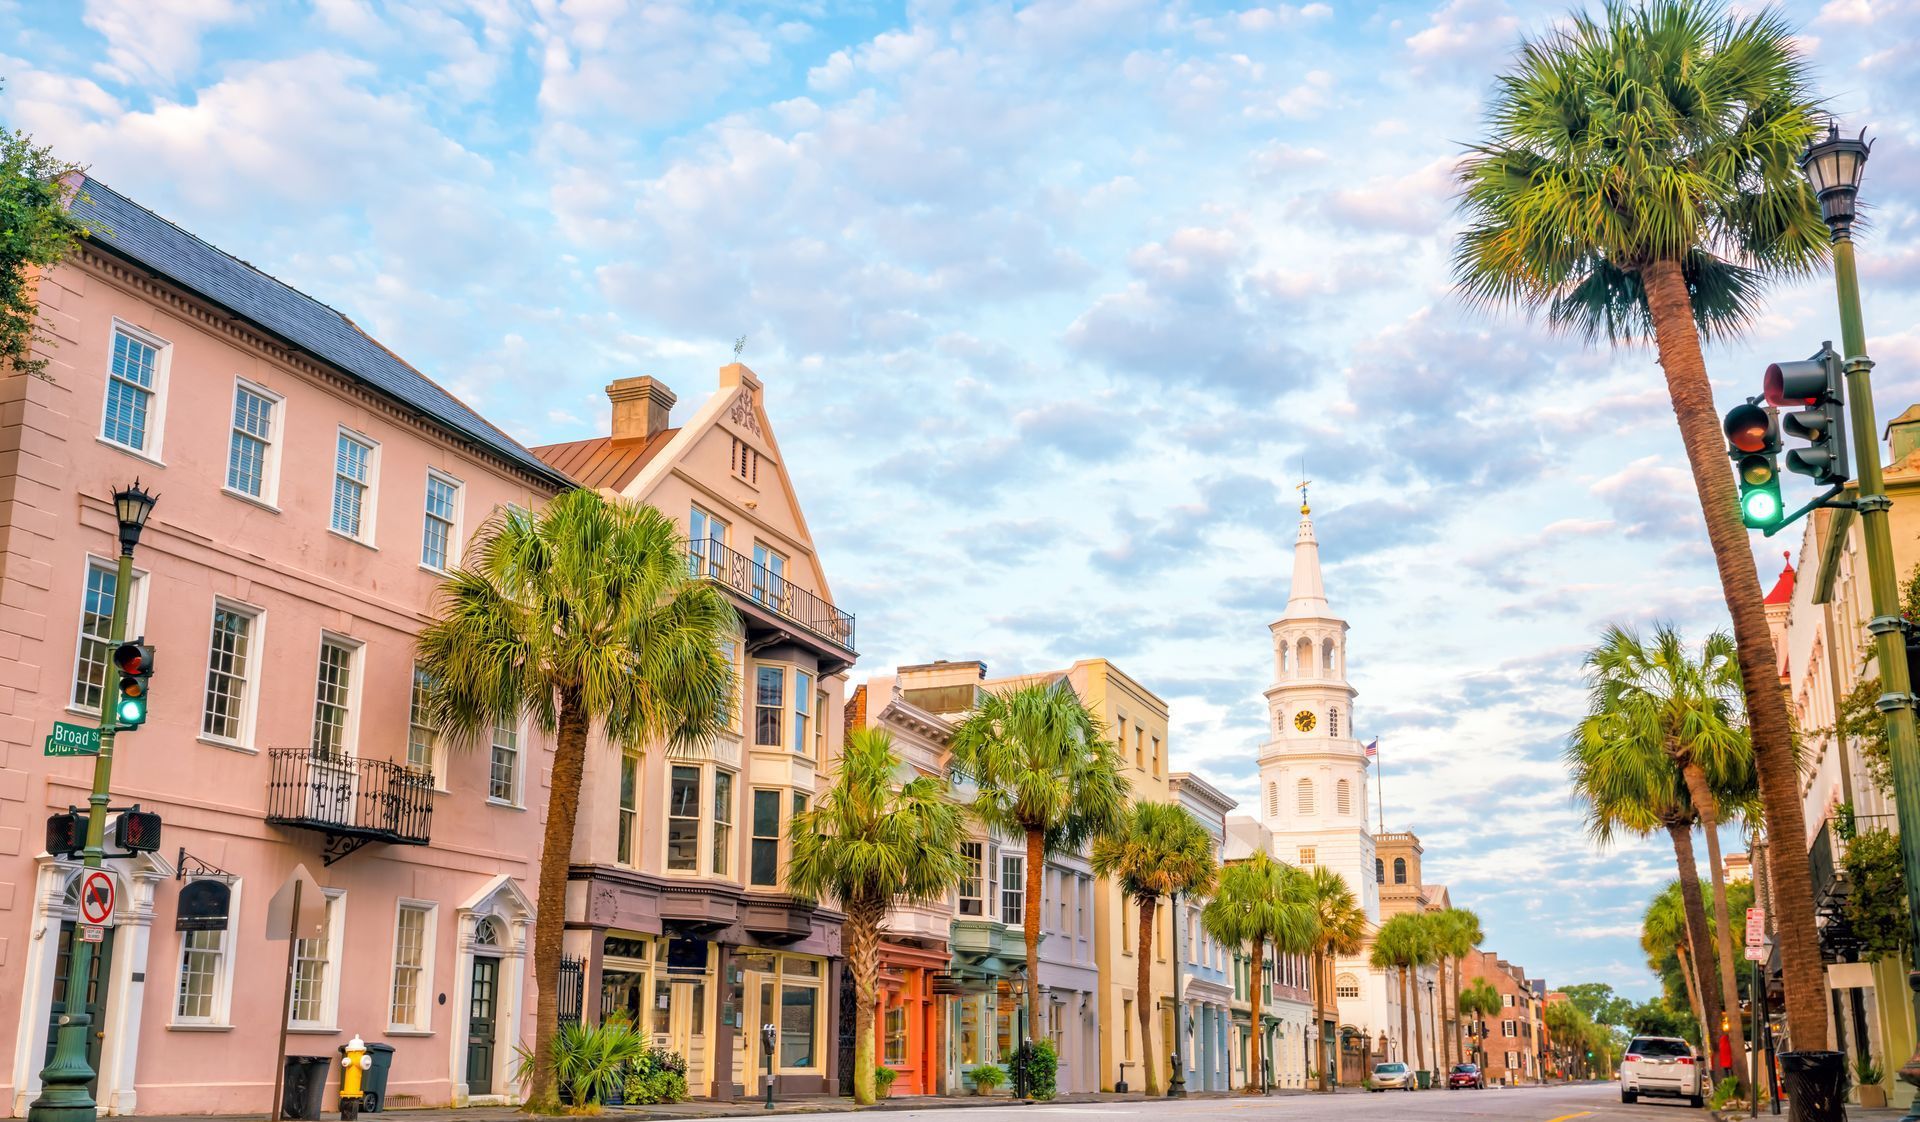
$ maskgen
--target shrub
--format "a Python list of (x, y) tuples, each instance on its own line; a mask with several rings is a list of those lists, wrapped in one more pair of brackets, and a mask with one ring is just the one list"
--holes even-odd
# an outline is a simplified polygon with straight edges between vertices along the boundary
[(1854, 1066), (1854, 1073), (1857, 1084), (1862, 1085), (1876, 1085), (1881, 1081), (1883, 1074), (1873, 1059), (1869, 1056), (1856, 1058)]
[(1843, 864), (1854, 887), (1847, 897), (1846, 912), (1855, 934), (1861, 941), (1860, 955), (1873, 962), (1902, 953), (1906, 948), (1910, 919), (1906, 912), (1905, 886), (1897, 837), (1886, 831), (1876, 829), (1859, 833), (1847, 846)]
[(1714, 1089), (1708, 1100), (1709, 1107), (1718, 1110), (1739, 1097), (1738, 1082), (1734, 1077), (1729, 1076), (1722, 1079)]
[(1057, 1090), (1057, 1076), (1058, 1058), (1056, 1049), (1050, 1040), (1042, 1039), (1023, 1045), (1014, 1051), (1008, 1066), (1011, 1082), (1017, 1088), (1024, 1086), (1026, 1094), (1032, 1099), (1045, 1100), (1055, 1097)]
[(875, 1077), (877, 1094), (881, 1097), (887, 1097), (890, 1093), (890, 1089), (900, 1073), (895, 1069), (882, 1064), (875, 1067)]
[(1006, 1082), (1006, 1072), (998, 1066), (990, 1063), (974, 1067), (971, 1072), (977, 1093), (985, 1096)]
[(687, 1067), (684, 1057), (667, 1049), (649, 1046), (629, 1066), (623, 1087), (626, 1105), (656, 1105), (683, 1101), (689, 1096), (685, 1075)]
[[(561, 1101), (588, 1112), (596, 1111), (603, 1100), (622, 1094), (627, 1070), (649, 1052), (644, 1039), (622, 1020), (599, 1025), (561, 1024), (552, 1041), (552, 1056), (556, 1085)], [(517, 1050), (517, 1078), (523, 1081), (530, 1076), (533, 1064), (531, 1052), (523, 1046)]]

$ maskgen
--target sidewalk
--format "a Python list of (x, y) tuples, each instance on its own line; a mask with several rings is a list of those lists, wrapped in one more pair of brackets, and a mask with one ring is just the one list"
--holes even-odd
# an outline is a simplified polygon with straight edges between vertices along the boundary
[[(1905, 1110), (1894, 1108), (1869, 1110), (1850, 1103), (1846, 1109), (1846, 1116), (1849, 1122), (1897, 1122), (1907, 1114)], [(1738, 1111), (1724, 1110), (1714, 1112), (1714, 1117), (1721, 1122), (1749, 1122), (1750, 1116), (1748, 1109), (1744, 1108)], [(1759, 1122), (1766, 1122), (1774, 1117), (1767, 1106), (1763, 1106), (1758, 1116)], [(1783, 1104), (1780, 1119), (1788, 1118), (1787, 1107)]]

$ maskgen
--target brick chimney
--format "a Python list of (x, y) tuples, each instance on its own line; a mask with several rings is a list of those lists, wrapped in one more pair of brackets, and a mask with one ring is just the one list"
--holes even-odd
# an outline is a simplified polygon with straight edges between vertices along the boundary
[(677, 398), (667, 386), (648, 375), (617, 380), (605, 388), (612, 407), (612, 438), (616, 441), (644, 441), (668, 427), (670, 411)]

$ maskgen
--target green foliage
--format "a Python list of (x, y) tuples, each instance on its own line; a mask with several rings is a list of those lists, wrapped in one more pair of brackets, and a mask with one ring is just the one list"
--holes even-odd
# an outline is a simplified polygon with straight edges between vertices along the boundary
[[(1860, 751), (1869, 780), (1880, 790), (1890, 794), (1892, 790), (1891, 750), (1886, 717), (1876, 706), (1881, 693), (1880, 677), (1876, 675), (1860, 680), (1840, 701), (1835, 725), (1813, 731), (1815, 735), (1837, 735)], [(1920, 569), (1916, 569), (1916, 579), (1920, 579)]]
[(1578, 983), (1561, 987), (1560, 992), (1566, 993), (1571, 1002), (1585, 1013), (1590, 1020), (1600, 1025), (1623, 1025), (1633, 1006), (1631, 1000), (1616, 994), (1610, 985), (1603, 983)]
[(1653, 327), (1645, 290), (1648, 266), (1680, 265), (1698, 328), (1707, 339), (1739, 332), (1756, 314), (1761, 287), (1771, 278), (1804, 276), (1826, 259), (1829, 236), (1796, 160), (1819, 131), (1819, 109), (1793, 29), (1775, 8), (1733, 14), (1715, 0), (1652, 0), (1639, 4), (1609, 3), (1598, 17), (1578, 10), (1536, 39), (1526, 41), (1489, 101), (1489, 139), (1470, 147), (1458, 173), (1467, 225), (1456, 246), (1453, 269), (1460, 289), (1473, 301), (1543, 310), (1550, 324), (1595, 339), (1643, 338)]
[(1226, 945), (1238, 948), (1254, 943), (1271, 944), (1282, 953), (1303, 954), (1310, 950), (1317, 933), (1317, 925), (1303, 874), (1258, 850), (1250, 859), (1232, 862), (1222, 870), (1216, 890), (1201, 912), (1201, 922), (1209, 934)]
[(1008, 1065), (1012, 1083), (1016, 1086), (1024, 1084), (1028, 1097), (1037, 1100), (1050, 1100), (1057, 1095), (1058, 1055), (1051, 1040), (1042, 1038), (1016, 1049)]
[(624, 1105), (656, 1105), (684, 1101), (689, 1097), (686, 1078), (687, 1064), (682, 1056), (664, 1048), (648, 1047), (627, 1069), (624, 1084)]
[(1677, 1009), (1663, 998), (1649, 1000), (1632, 1006), (1623, 1025), (1632, 1034), (1680, 1037), (1699, 1047), (1699, 1026), (1690, 1013)]
[(1213, 837), (1186, 807), (1171, 803), (1144, 801), (1131, 805), (1116, 828), (1095, 837), (1089, 855), (1096, 876), (1115, 878), (1123, 891), (1136, 900), (1157, 899), (1173, 895), (1204, 895), (1212, 890), (1217, 867), (1213, 855)]
[(812, 809), (795, 817), (791, 830), (792, 854), (788, 873), (791, 890), (806, 897), (833, 896), (849, 909), (868, 904), (882, 913), (895, 903), (927, 903), (943, 897), (966, 871), (960, 851), (966, 828), (962, 810), (949, 799), (946, 780), (923, 775), (898, 783), (903, 765), (886, 731), (858, 728), (848, 734), (830, 786), (815, 801)]
[(978, 1094), (989, 1094), (1007, 1081), (1007, 1074), (1005, 1070), (996, 1065), (989, 1063), (977, 1066), (971, 1069), (971, 1077)]
[(1436, 925), (1427, 912), (1408, 912), (1393, 916), (1384, 922), (1376, 934), (1370, 956), (1370, 964), (1378, 968), (1410, 970), (1433, 964), (1439, 960)]
[(1011, 836), (1040, 831), (1049, 854), (1074, 850), (1118, 825), (1125, 808), (1129, 785), (1121, 773), (1121, 759), (1099, 716), (1089, 711), (1067, 683), (1059, 681), (988, 693), (956, 729), (950, 745), (954, 771), (978, 787), (972, 811), (985, 825)]
[(1728, 1103), (1736, 1100), (1745, 1101), (1740, 1094), (1738, 1079), (1729, 1075), (1719, 1081), (1708, 1098), (1709, 1109), (1718, 1110), (1726, 1107)]
[(1877, 1085), (1883, 1077), (1883, 1073), (1878, 1065), (1870, 1055), (1855, 1058), (1854, 1065), (1854, 1074), (1857, 1085)]
[(0, 130), (0, 369), (44, 377), (47, 360), (31, 358), (34, 342), (45, 339), (36, 328), (37, 303), (28, 270), (54, 266), (70, 252), (77, 240), (92, 233), (70, 215), (62, 195), (68, 188), (61, 180), (82, 169), (55, 156), (50, 147), (35, 144), (31, 136), (19, 130)]
[(1859, 833), (1847, 846), (1843, 862), (1852, 885), (1845, 908), (1854, 933), (1862, 942), (1861, 955), (1874, 962), (1904, 952), (1909, 938), (1909, 921), (1902, 863), (1897, 837), (1888, 831), (1876, 829)]
[(1458, 1010), (1462, 1015), (1479, 1018), (1496, 1015), (1503, 1006), (1501, 996), (1497, 989), (1484, 978), (1476, 978), (1461, 990), (1458, 1000)]
[[(601, 1102), (623, 1091), (627, 1070), (649, 1052), (645, 1039), (623, 1020), (611, 1020), (602, 1025), (562, 1024), (551, 1040), (549, 1052), (560, 1100), (577, 1108), (597, 1109)], [(532, 1072), (534, 1057), (529, 1048), (520, 1045), (516, 1052), (517, 1080), (526, 1081)]]
[(897, 1069), (881, 1064), (875, 1066), (875, 1081), (878, 1092), (881, 1097), (885, 1097), (890, 1093), (890, 1089), (898, 1077), (899, 1073)]

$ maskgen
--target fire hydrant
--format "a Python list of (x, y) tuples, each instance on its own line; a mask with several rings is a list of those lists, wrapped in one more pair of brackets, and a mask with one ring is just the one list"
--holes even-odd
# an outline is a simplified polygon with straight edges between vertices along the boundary
[(346, 1122), (357, 1119), (363, 1096), (363, 1073), (371, 1067), (372, 1062), (362, 1039), (357, 1034), (347, 1043), (343, 1064), (343, 1072), (339, 1095), (341, 1119)]

